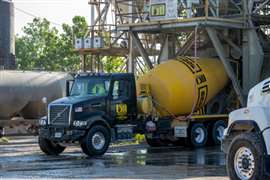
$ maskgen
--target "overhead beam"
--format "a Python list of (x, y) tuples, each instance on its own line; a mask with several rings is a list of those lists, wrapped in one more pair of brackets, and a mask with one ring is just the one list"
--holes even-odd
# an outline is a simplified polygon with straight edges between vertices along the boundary
[(181, 46), (176, 54), (176, 56), (181, 56), (186, 54), (194, 44), (195, 42), (195, 35), (194, 31), (192, 32), (191, 32), (187, 39), (185, 43), (182, 47)]
[(118, 26), (118, 30), (123, 31), (129, 31), (138, 32), (145, 33), (143, 32), (149, 33), (154, 32), (152, 33), (160, 32), (169, 31), (173, 30), (174, 32), (177, 31), (190, 31), (194, 29), (194, 27), (198, 26), (211, 27), (215, 27), (235, 29), (241, 29), (245, 28), (245, 24), (243, 20), (230, 19), (211, 17), (206, 18), (204, 17), (199, 17), (195, 18), (182, 20), (174, 20), (158, 21), (138, 23), (128, 24), (122, 24)]
[(211, 28), (206, 28), (208, 34), (217, 53), (219, 57), (222, 62), (227, 73), (232, 82), (232, 84), (240, 102), (242, 106), (245, 106), (246, 104), (242, 91), (241, 87), (233, 70), (229, 61), (228, 60), (224, 51), (224, 49), (220, 40), (217, 35), (217, 33), (215, 29)]
[(144, 60), (149, 69), (153, 69), (153, 65), (150, 60), (148, 55), (141, 42), (138, 36), (138, 33), (132, 32), (131, 30), (130, 34), (139, 51), (140, 53), (140, 54)]

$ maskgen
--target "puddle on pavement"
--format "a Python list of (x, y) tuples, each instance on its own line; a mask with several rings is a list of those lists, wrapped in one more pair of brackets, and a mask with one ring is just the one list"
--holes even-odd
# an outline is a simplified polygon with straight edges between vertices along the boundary
[(0, 170), (8, 172), (19, 171), (31, 171), (71, 169), (87, 168), (91, 167), (96, 168), (125, 167), (148, 166), (169, 166), (173, 165), (186, 166), (221, 166), (225, 165), (224, 155), (220, 152), (219, 147), (215, 147), (199, 149), (177, 148), (146, 148), (148, 147), (124, 148), (119, 147), (117, 148), (111, 148), (108, 153), (103, 156), (92, 158), (87, 157), (78, 150), (70, 152), (67, 152), (59, 156), (54, 156), (56, 157), (42, 155), (41, 153), (36, 153), (28, 155), (21, 156), (17, 156), (5, 158), (6, 157), (1, 157), (0, 164)]
[(106, 161), (111, 161), (110, 165), (111, 164), (120, 165), (148, 165), (157, 166), (180, 165), (217, 165), (215, 166), (225, 165), (225, 160), (224, 153), (220, 152), (219, 147), (214, 147), (214, 152), (212, 148), (195, 149), (179, 148), (148, 148), (136, 150), (132, 150), (123, 152), (116, 152), (108, 153), (104, 156)]

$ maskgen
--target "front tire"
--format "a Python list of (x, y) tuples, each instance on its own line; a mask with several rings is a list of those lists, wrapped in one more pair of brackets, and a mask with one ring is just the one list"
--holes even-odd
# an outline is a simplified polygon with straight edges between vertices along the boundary
[(105, 127), (100, 125), (96, 125), (91, 128), (83, 139), (81, 143), (81, 148), (84, 153), (89, 156), (97, 156), (105, 154), (106, 150), (107, 151), (110, 144), (111, 138), (110, 132), (109, 132), (108, 128)]
[(39, 146), (42, 152), (43, 152), (47, 155), (58, 155), (62, 153), (65, 149), (66, 147), (60, 145), (48, 139), (44, 138), (43, 138), (39, 136), (38, 141)]
[(240, 179), (248, 180), (251, 179), (264, 179), (264, 173), (263, 175), (264, 167), (263, 156), (264, 152), (263, 147), (263, 143), (260, 137), (254, 133), (246, 133), (238, 135), (232, 140), (232, 142), (229, 147), (228, 154), (226, 158), (227, 164), (227, 172), (230, 178), (235, 180)]

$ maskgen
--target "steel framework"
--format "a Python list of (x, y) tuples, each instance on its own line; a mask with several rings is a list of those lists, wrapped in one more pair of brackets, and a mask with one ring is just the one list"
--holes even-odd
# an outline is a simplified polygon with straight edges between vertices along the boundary
[[(109, 38), (108, 44), (104, 48), (94, 49), (83, 49), (79, 51), (83, 57), (90, 53), (92, 58), (91, 62), (100, 62), (100, 57), (117, 55), (126, 58), (126, 66), (121, 68), (125, 71), (140, 74), (151, 69), (160, 63), (176, 56), (194, 56), (196, 50), (196, 56), (203, 57), (218, 57), (222, 62), (232, 83), (234, 90), (242, 105), (246, 104), (245, 100), (248, 92), (251, 87), (262, 79), (270, 75), (269, 71), (270, 65), (269, 57), (270, 53), (270, 0), (199, 0), (191, 1), (179, 0), (177, 9), (178, 13), (177, 18), (171, 19), (150, 19), (151, 8), (149, 0), (92, 0), (88, 3), (95, 8), (97, 16), (89, 31), (92, 36), (96, 34), (107, 34)], [(83, 69), (86, 71), (85, 58), (83, 58)], [(93, 65), (89, 70), (94, 70)], [(109, 25), (108, 22), (114, 22)], [(111, 17), (108, 13), (112, 13)]]

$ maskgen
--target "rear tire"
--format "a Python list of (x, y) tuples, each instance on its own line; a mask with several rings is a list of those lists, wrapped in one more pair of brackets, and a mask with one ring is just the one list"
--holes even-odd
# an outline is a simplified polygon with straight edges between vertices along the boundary
[(91, 128), (81, 142), (81, 148), (84, 153), (89, 156), (97, 156), (105, 154), (109, 147), (111, 139), (111, 136), (109, 131), (108, 128), (105, 127), (101, 125), (96, 125)]
[(193, 124), (191, 127), (190, 131), (189, 136), (190, 145), (196, 148), (204, 147), (206, 144), (208, 137), (207, 128), (202, 124)]
[(222, 120), (218, 120), (220, 121), (215, 122), (212, 127), (211, 130), (211, 135), (212, 135), (211, 139), (213, 143), (213, 144), (218, 145), (222, 144), (221, 143), (221, 139), (222, 141), (224, 131), (226, 127), (226, 123)]
[(227, 172), (230, 178), (233, 179), (237, 180), (244, 179), (265, 179), (265, 177), (263, 173), (264, 169), (264, 164), (263, 157), (264, 151), (262, 139), (257, 135), (254, 133), (245, 133), (243, 134), (237, 135), (232, 141), (232, 142), (229, 147), (228, 153), (226, 158), (227, 166)]
[(38, 140), (39, 146), (42, 152), (43, 152), (47, 155), (58, 155), (62, 153), (64, 151), (66, 147), (60, 145), (50, 140), (45, 138), (39, 137)]

